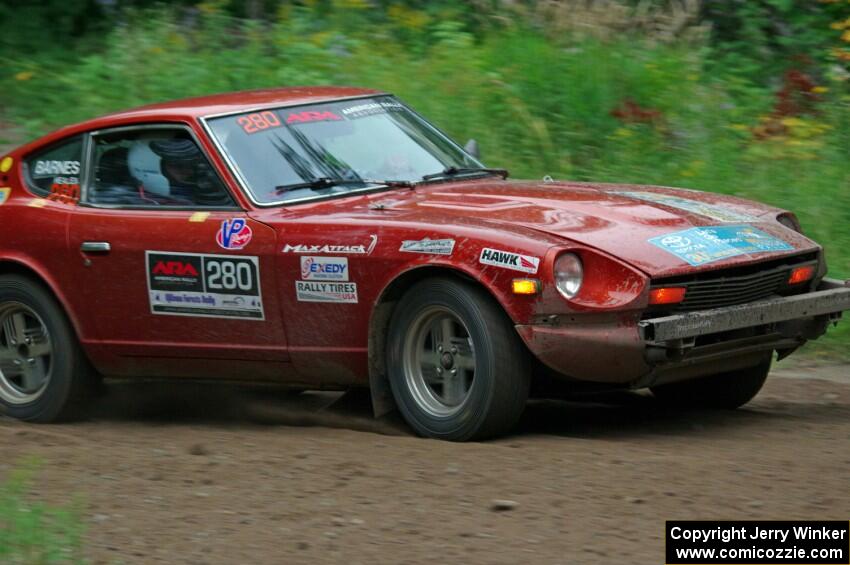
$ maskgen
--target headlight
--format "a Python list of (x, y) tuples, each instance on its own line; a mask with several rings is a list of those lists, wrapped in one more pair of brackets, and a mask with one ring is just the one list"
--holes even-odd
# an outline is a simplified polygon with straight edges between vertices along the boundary
[(565, 298), (570, 299), (576, 296), (581, 287), (583, 279), (583, 268), (581, 260), (577, 255), (570, 253), (565, 253), (557, 258), (554, 265), (554, 276), (557, 289)]

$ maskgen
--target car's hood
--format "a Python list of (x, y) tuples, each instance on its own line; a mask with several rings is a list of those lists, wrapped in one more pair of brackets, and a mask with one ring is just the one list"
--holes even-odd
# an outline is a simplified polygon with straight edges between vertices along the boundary
[[(454, 219), (465, 224), (475, 219), (486, 224), (519, 227), (566, 239), (601, 250), (628, 262), (653, 276), (677, 274), (683, 272), (766, 260), (781, 255), (815, 250), (819, 247), (810, 240), (774, 221), (779, 209), (733, 197), (690, 190), (629, 185), (570, 183), (515, 182), (485, 180), (426, 186), (402, 195), (396, 194), (382, 202), (382, 208), (412, 221), (422, 219), (445, 225)], [(715, 259), (695, 265), (652, 240), (694, 228), (707, 226), (724, 226), (723, 234), (737, 226), (750, 226), (785, 243), (780, 250), (735, 251), (733, 256), (723, 259)]]

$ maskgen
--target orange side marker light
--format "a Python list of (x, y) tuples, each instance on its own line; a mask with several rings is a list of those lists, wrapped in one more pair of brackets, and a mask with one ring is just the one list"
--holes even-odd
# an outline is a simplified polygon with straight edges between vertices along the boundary
[(535, 279), (530, 279), (524, 278), (522, 279), (514, 279), (512, 282), (512, 290), (514, 294), (529, 295), (537, 294), (540, 289), (540, 282)]
[(791, 273), (788, 280), (788, 284), (791, 285), (799, 284), (807, 281), (813, 278), (815, 270), (813, 265), (811, 265), (794, 268)]
[(685, 287), (661, 287), (650, 290), (649, 297), (649, 305), (656, 305), (675, 304), (683, 301), (687, 290)]

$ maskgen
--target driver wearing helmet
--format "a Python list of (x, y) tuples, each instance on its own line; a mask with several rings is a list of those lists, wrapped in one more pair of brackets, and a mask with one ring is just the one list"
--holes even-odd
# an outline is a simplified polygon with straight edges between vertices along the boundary
[(151, 141), (150, 146), (151, 150), (161, 157), (161, 172), (170, 183), (170, 193), (173, 198), (187, 201), (191, 203), (206, 206), (225, 206), (231, 204), (231, 200), (215, 175), (195, 142), (189, 139), (176, 138)]
[(171, 203), (206, 206), (228, 206), (232, 202), (196, 144), (190, 139), (173, 138), (138, 142), (130, 149), (128, 160), (132, 174), (141, 185), (143, 198), (160, 203)]

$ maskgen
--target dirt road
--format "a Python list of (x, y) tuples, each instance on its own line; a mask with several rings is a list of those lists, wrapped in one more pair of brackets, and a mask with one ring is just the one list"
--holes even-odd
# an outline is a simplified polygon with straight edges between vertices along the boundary
[(27, 426), (0, 418), (0, 480), (23, 459), (36, 455), (42, 462), (32, 497), (56, 503), (82, 497), (87, 513), (86, 555), (95, 563), (446, 563), (662, 563), (664, 519), (849, 519), (850, 505), (850, 366), (812, 367), (779, 365), (761, 395), (745, 409), (731, 413), (664, 414), (650, 397), (632, 394), (609, 397), (605, 403), (536, 402), (530, 405), (517, 435), (490, 443), (456, 444), (413, 438), (398, 421), (371, 421), (366, 405), (355, 400), (326, 408), (329, 395), (309, 394), (294, 398), (268, 392), (253, 394), (231, 385), (153, 384), (115, 384), (94, 409), (91, 421), (62, 426)]

